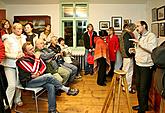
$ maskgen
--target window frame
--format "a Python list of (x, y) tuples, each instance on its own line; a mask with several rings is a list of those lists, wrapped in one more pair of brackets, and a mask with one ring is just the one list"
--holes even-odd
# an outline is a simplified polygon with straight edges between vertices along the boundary
[[(60, 7), (60, 36), (64, 37), (64, 33), (63, 29), (64, 25), (63, 27), (63, 21), (73, 21), (73, 46), (70, 48), (74, 47), (72, 48), (85, 48), (82, 46), (77, 46), (76, 42), (77, 44), (76, 29), (76, 21), (78, 20), (82, 21), (80, 20), (86, 20), (87, 21), (86, 25), (86, 27), (88, 23), (89, 11), (89, 6), (88, 2), (61, 2)], [(76, 17), (76, 10), (75, 12), (76, 8), (76, 4), (85, 4), (87, 8), (87, 17)], [(73, 17), (63, 17), (63, 13), (62, 15), (63, 11), (63, 5), (66, 5), (64, 4), (68, 5), (69, 4), (73, 4), (74, 12)]]

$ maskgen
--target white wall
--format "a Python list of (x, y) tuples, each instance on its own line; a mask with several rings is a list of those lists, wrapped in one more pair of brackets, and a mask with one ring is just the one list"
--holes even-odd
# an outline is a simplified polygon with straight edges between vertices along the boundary
[[(99, 25), (98, 25), (100, 20), (106, 20), (111, 21), (111, 17), (114, 16), (121, 16), (123, 20), (124, 19), (130, 19), (134, 22), (138, 20), (145, 20), (146, 18), (146, 5), (144, 4), (89, 4), (89, 23), (92, 23), (94, 26), (96, 31), (100, 30), (99, 29)], [(47, 4), (45, 5), (7, 5), (7, 19), (9, 19), (12, 23), (14, 15), (15, 16), (30, 15), (47, 15), (51, 16), (52, 32), (53, 30), (58, 37), (60, 33), (59, 16), (59, 4), (55, 4), (49, 5), (51, 4)]]
[(133, 23), (134, 22), (135, 22), (139, 20), (146, 20), (146, 5), (144, 4), (90, 4), (89, 7), (89, 23), (92, 23), (94, 25), (95, 29), (95, 30), (99, 30), (99, 21), (101, 20), (110, 21), (111, 25), (112, 25), (111, 21), (111, 17), (114, 16), (121, 16), (123, 20), (126, 19), (131, 19)]

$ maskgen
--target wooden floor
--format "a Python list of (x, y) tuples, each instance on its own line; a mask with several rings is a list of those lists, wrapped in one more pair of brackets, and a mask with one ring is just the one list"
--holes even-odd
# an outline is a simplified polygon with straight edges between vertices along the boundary
[[(86, 75), (83, 76), (82, 81), (80, 81), (72, 85), (71, 87), (79, 88), (80, 91), (78, 95), (76, 96), (69, 96), (65, 94), (67, 93), (62, 93), (62, 95), (61, 96), (57, 96), (56, 101), (57, 99), (57, 108), (60, 113), (101, 113), (101, 110), (108, 92), (108, 90), (110, 86), (110, 81), (108, 78), (107, 86), (98, 86), (96, 83), (96, 74), (92, 76), (90, 75), (86, 76)], [(22, 99), (24, 103), (24, 105), (23, 106), (18, 108), (18, 110), (22, 111), (24, 113), (36, 113), (35, 105), (35, 101), (32, 99), (31, 92), (26, 91), (22, 91)], [(127, 103), (125, 95), (126, 94), (122, 92), (120, 98), (121, 96), (120, 103), (120, 113), (128, 113)], [(48, 103), (45, 101), (40, 100), (38, 101), (39, 105), (39, 113), (47, 113), (48, 111)], [(137, 105), (138, 102), (137, 101), (136, 94), (130, 94), (130, 100), (131, 106), (133, 105)], [(107, 113), (111, 113), (112, 111), (112, 105), (110, 105), (110, 106)], [(47, 98), (47, 94), (46, 93), (40, 97)], [(150, 111), (146, 113), (155, 113), (151, 111)], [(15, 113), (13, 107), (12, 113)], [(133, 111), (133, 113), (138, 113), (135, 111)]]

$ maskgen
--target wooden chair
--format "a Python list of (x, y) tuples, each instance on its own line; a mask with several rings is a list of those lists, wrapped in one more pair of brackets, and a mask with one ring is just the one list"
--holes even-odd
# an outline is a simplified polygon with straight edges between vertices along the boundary
[(126, 80), (126, 72), (123, 70), (115, 70), (114, 73), (115, 73), (113, 77), (111, 82), (109, 91), (104, 103), (101, 113), (107, 113), (109, 107), (112, 99), (113, 99), (112, 113), (116, 112), (115, 111), (115, 93), (117, 88), (115, 87), (118, 85), (117, 101), (117, 106), (116, 106), (117, 108), (116, 109), (117, 113), (119, 113), (120, 105), (120, 95), (122, 83), (123, 80), (124, 84), (124, 85), (126, 96), (128, 108), (129, 113), (133, 113), (132, 112), (130, 105), (131, 107), (130, 103), (129, 96), (128, 88)]

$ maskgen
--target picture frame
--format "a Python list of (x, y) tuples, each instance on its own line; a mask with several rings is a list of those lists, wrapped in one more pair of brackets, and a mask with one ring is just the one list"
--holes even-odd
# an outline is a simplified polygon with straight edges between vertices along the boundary
[(159, 24), (157, 23), (152, 23), (151, 26), (151, 32), (152, 32), (157, 36), (155, 37), (159, 38)]
[(101, 30), (105, 30), (109, 29), (110, 25), (110, 21), (99, 21), (99, 29)]
[(165, 23), (159, 23), (159, 36), (165, 36)]
[(127, 24), (131, 23), (131, 19), (124, 19), (124, 24), (122, 25)]
[(165, 6), (163, 6), (157, 9), (157, 20), (159, 21), (160, 20), (164, 20), (165, 18)]
[(152, 11), (152, 22), (157, 21), (157, 8), (153, 8)]
[(122, 17), (118, 16), (120, 17), (115, 16), (117, 17), (112, 17), (112, 27), (117, 31), (123, 30), (122, 29)]

